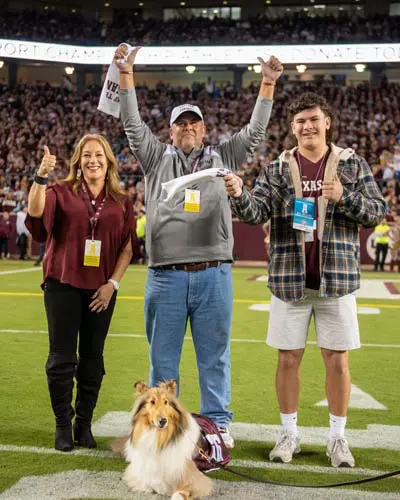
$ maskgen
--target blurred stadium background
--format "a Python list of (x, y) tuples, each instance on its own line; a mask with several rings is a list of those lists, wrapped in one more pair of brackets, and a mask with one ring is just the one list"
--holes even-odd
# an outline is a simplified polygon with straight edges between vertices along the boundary
[[(250, 188), (262, 167), (270, 162), (290, 141), (285, 110), (291, 98), (308, 89), (326, 96), (337, 114), (338, 145), (353, 148), (368, 161), (389, 205), (389, 220), (394, 225), (400, 226), (400, 0), (171, 0), (172, 1), (72, 0), (35, 1), (0, 0), (0, 213), (9, 212), (12, 229), (10, 240), (11, 261), (0, 263), (0, 336), (3, 348), (0, 358), (0, 419), (4, 424), (0, 433), (0, 499), (50, 498), (51, 485), (39, 492), (28, 481), (20, 489), (10, 490), (20, 478), (68, 470), (119, 471), (125, 466), (106, 455), (108, 440), (100, 438), (100, 455), (64, 457), (47, 455), (52, 445), (50, 409), (46, 397), (43, 367), (47, 342), (39, 288), (39, 273), (30, 273), (32, 262), (17, 263), (12, 258), (19, 258), (15, 245), (15, 216), (24, 206), (45, 144), (59, 159), (53, 180), (64, 177), (68, 169), (68, 161), (76, 140), (85, 133), (104, 133), (116, 152), (122, 184), (131, 197), (137, 215), (144, 206), (144, 185), (140, 168), (128, 148), (120, 121), (96, 111), (108, 63), (77, 63), (64, 46), (109, 47), (111, 50), (122, 41), (160, 51), (150, 64), (137, 64), (136, 83), (142, 117), (161, 140), (168, 140), (168, 120), (172, 107), (183, 102), (197, 103), (204, 112), (209, 142), (213, 145), (226, 140), (249, 120), (260, 79), (255, 56), (265, 56), (266, 46), (273, 54), (285, 47), (292, 56), (289, 63), (282, 56), (285, 72), (276, 90), (273, 112), (265, 140), (239, 173)], [(385, 274), (363, 274), (369, 284), (360, 300), (373, 316), (362, 316), (363, 342), (369, 342), (370, 350), (355, 354), (353, 362), (355, 382), (384, 405), (386, 410), (353, 410), (349, 421), (355, 432), (380, 423), (370, 447), (361, 445), (357, 450), (360, 476), (398, 468), (400, 462), (400, 421), (398, 378), (399, 274), (390, 274), (389, 255)], [(267, 314), (249, 310), (261, 303), (265, 311), (269, 295), (257, 277), (263, 277), (264, 269), (234, 269), (236, 295), (232, 336), (238, 341), (233, 343), (234, 409), (239, 422), (278, 424), (273, 384), (274, 353), (253, 343), (263, 342)], [(118, 340), (111, 338), (107, 353), (109, 375), (96, 416), (100, 417), (114, 410), (127, 410), (131, 403), (131, 382), (147, 375), (147, 345), (143, 336), (142, 302), (145, 267), (132, 266), (124, 281), (125, 292), (122, 294), (110, 333), (122, 336)], [(314, 407), (323, 398), (322, 365), (313, 345), (304, 367), (305, 386), (303, 425), (326, 426), (326, 411)], [(331, 482), (323, 446), (305, 445), (306, 455), (291, 469), (273, 470), (273, 480)], [(236, 259), (252, 263), (265, 262), (264, 231), (234, 221)], [(125, 492), (113, 492), (112, 481), (98, 488), (98, 493), (73, 494), (73, 486), (82, 479), (78, 474), (57, 485), (51, 498), (125, 498)], [(399, 479), (343, 493), (342, 498), (399, 498)], [(256, 470), (265, 459), (264, 444), (239, 439), (235, 459), (243, 459), (241, 466)], [(182, 371), (186, 405), (194, 409), (198, 398), (192, 348), (185, 355)], [(220, 63), (192, 63), (189, 55), (200, 47), (208, 47), (211, 61), (214, 46), (228, 46), (231, 57)], [(361, 230), (363, 269), (370, 269), (374, 251), (371, 243), (371, 230)], [(184, 46), (189, 60), (166, 65), (163, 50)], [(248, 62), (235, 63), (235, 53), (252, 46), (252, 56)], [(336, 54), (323, 62), (315, 62), (318, 44), (325, 45), (325, 53)], [(47, 61), (33, 56), (31, 48), (46, 43)], [(244, 496), (237, 492), (226, 498), (266, 498), (255, 489)], [(305, 498), (305, 493), (283, 491), (277, 498)], [(35, 258), (40, 248), (30, 241), (27, 258)], [(345, 57), (357, 43), (358, 48), (353, 61)], [(379, 439), (392, 431), (391, 445)], [(374, 295), (374, 290), (385, 289), (392, 295)], [(296, 45), (308, 46), (306, 49), (290, 51)], [(258, 460), (258, 464), (243, 465), (246, 460)], [(339, 45), (348, 47), (346, 50), (335, 52)], [(242, 360), (251, 359), (244, 370)]]
[[(338, 125), (337, 144), (353, 148), (368, 161), (390, 206), (392, 217), (400, 212), (400, 46), (400, 2), (385, 0), (330, 0), (323, 3), (318, 0), (198, 1), (145, 2), (95, 1), (81, 2), (70, 0), (24, 2), (2, 0), (0, 20), (0, 211), (17, 212), (25, 202), (32, 178), (46, 143), (59, 160), (54, 178), (65, 176), (71, 151), (77, 138), (88, 132), (103, 132), (111, 142), (118, 161), (122, 181), (138, 214), (144, 203), (144, 186), (140, 168), (128, 148), (119, 120), (100, 113), (96, 109), (102, 84), (107, 70), (107, 64), (96, 64), (94, 54), (92, 64), (74, 63), (74, 57), (61, 57), (72, 52), (65, 45), (113, 48), (122, 41), (157, 48), (150, 64), (137, 65), (136, 80), (142, 117), (162, 140), (168, 140), (168, 118), (171, 108), (179, 103), (190, 101), (200, 105), (205, 116), (209, 142), (215, 144), (227, 139), (248, 121), (258, 89), (259, 78), (256, 56), (274, 52), (296, 45), (307, 46), (309, 50), (294, 50), (289, 63), (283, 58), (285, 73), (277, 89), (273, 113), (266, 138), (257, 151), (240, 169), (247, 186), (251, 187), (259, 171), (289, 143), (286, 107), (291, 98), (305, 90), (314, 90), (326, 96), (337, 113)], [(201, 64), (188, 64), (192, 51), (194, 60), (199, 46), (229, 46), (231, 55), (227, 63), (207, 64), (205, 56)], [(242, 248), (235, 248), (235, 256), (242, 260), (261, 260), (264, 252), (261, 229), (250, 231), (254, 250), (247, 252)], [(166, 64), (165, 50), (173, 51), (178, 46), (186, 46), (187, 60), (182, 64)], [(326, 52), (342, 46), (322, 63), (309, 52), (319, 44), (327, 45)], [(235, 63), (235, 53), (247, 46), (252, 46), (252, 64)], [(25, 42), (45, 42), (47, 61), (38, 59)], [(367, 243), (368, 231), (363, 235), (363, 264), (370, 264), (374, 252)], [(346, 55), (353, 46), (358, 46), (351, 63)], [(240, 237), (242, 230), (239, 224), (235, 230)], [(38, 253), (38, 247), (34, 245), (30, 253)]]

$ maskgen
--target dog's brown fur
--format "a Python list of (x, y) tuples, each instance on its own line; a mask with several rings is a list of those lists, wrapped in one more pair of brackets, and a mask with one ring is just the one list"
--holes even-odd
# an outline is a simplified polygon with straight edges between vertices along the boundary
[[(160, 384), (154, 388), (150, 388), (141, 381), (135, 383), (136, 401), (132, 411), (131, 431), (129, 436), (115, 440), (112, 444), (112, 450), (131, 462), (123, 476), (129, 486), (139, 490), (148, 491), (152, 489), (162, 494), (170, 494), (173, 500), (187, 500), (197, 498), (203, 498), (211, 494), (212, 488), (212, 481), (199, 471), (191, 457), (187, 455), (188, 451), (194, 452), (197, 444), (198, 428), (192, 417), (176, 398), (176, 381), (172, 380)], [(161, 484), (161, 491), (156, 490), (161, 478), (145, 477), (145, 472), (141, 473), (140, 461), (153, 464), (155, 470), (163, 470), (168, 477), (165, 483), (165, 487)], [(147, 440), (146, 456), (140, 451), (143, 444), (143, 439)], [(148, 454), (148, 442), (154, 447), (154, 453)], [(181, 470), (179, 474), (174, 472), (177, 464), (181, 464)], [(175, 450), (176, 456), (170, 457), (171, 450)], [(158, 468), (157, 460), (162, 461)], [(175, 484), (171, 491), (171, 482)]]

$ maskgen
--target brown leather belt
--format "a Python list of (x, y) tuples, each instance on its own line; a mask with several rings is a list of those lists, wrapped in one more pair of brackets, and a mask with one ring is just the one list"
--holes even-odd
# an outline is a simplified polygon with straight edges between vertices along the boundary
[(189, 272), (195, 272), (205, 270), (209, 268), (214, 268), (231, 261), (223, 261), (215, 260), (217, 261), (200, 262), (196, 263), (174, 264), (161, 266), (157, 266), (156, 269), (167, 270), (177, 270)]

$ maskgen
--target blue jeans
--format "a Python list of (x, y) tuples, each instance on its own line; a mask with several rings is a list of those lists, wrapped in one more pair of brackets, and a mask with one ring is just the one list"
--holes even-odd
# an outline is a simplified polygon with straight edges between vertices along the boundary
[(190, 323), (197, 361), (201, 396), (200, 413), (209, 417), (219, 426), (227, 425), (231, 420), (233, 414), (227, 409), (231, 398), (230, 375), (230, 332), (232, 312), (232, 287), (231, 264), (225, 263), (217, 267), (195, 272), (149, 268), (146, 286), (145, 309), (146, 332), (150, 347), (150, 386), (169, 379), (179, 380), (179, 365), (188, 318)]

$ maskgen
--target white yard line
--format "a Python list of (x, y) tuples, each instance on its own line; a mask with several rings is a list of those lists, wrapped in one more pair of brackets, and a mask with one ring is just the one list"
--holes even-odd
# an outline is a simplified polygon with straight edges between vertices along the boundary
[[(266, 457), (266, 461), (260, 461), (233, 459), (229, 462), (229, 466), (235, 467), (283, 470), (329, 474), (338, 474), (359, 475), (372, 476), (382, 474), (387, 471), (369, 469), (355, 468), (344, 468), (340, 469), (334, 468), (329, 465), (325, 466), (295, 465), (294, 463), (288, 464), (270, 462)], [(28, 446), (4, 445), (0, 445), (0, 452), (6, 452), (27, 453), (51, 455), (60, 455), (65, 456), (65, 453), (51, 448)], [(96, 458), (99, 457), (117, 459), (121, 460), (121, 458), (111, 451), (105, 451), (85, 449), (75, 449), (67, 454), (70, 456), (84, 456)], [(399, 479), (400, 476), (394, 476)]]
[(7, 275), (21, 273), (26, 273), (33, 272), (42, 271), (42, 268), (40, 267), (34, 267), (30, 268), (18, 269), (7, 271), (0, 271), (0, 275)]
[[(0, 452), (14, 452), (23, 453), (48, 454), (54, 454), (61, 455), (65, 457), (65, 453), (52, 448), (29, 446), (5, 445), (0, 445)], [(75, 449), (67, 454), (70, 456), (84, 456), (99, 457), (114, 458), (118, 458), (114, 452), (110, 451), (106, 451), (83, 449)]]
[[(379, 448), (387, 450), (396, 450), (400, 451), (400, 441), (398, 437), (400, 434), (400, 426), (375, 424), (369, 424), (366, 429), (355, 429), (347, 428), (346, 433), (350, 446), (356, 448)], [(109, 411), (92, 424), (93, 433), (99, 437), (105, 437), (112, 438), (125, 436), (129, 434), (131, 417), (130, 412), (118, 411)], [(232, 436), (239, 441), (252, 441), (266, 443), (274, 443), (281, 429), (281, 425), (274, 425), (234, 422), (230, 426)], [(326, 447), (329, 427), (313, 427), (299, 426), (299, 433), (302, 444), (321, 446)]]
[[(0, 329), (0, 333), (13, 333), (44, 334), (48, 334), (47, 330), (42, 330), (8, 329)], [(146, 338), (146, 334), (126, 333), (110, 333), (107, 337), (124, 338)], [(400, 348), (400, 344), (374, 344), (366, 343), (361, 345), (364, 347), (368, 347), (391, 348)], [(265, 340), (253, 339), (243, 339), (231, 338), (231, 342), (240, 343), (258, 343), (265, 344)], [(318, 344), (314, 341), (308, 341), (307, 344), (312, 345)], [(188, 335), (184, 340), (190, 341), (193, 339)]]
[[(164, 499), (168, 497), (129, 489), (121, 479), (122, 472), (76, 470), (37, 476), (28, 476), (22, 479), (1, 494), (0, 498), (6, 500), (65, 500), (79, 498), (106, 498), (116, 500), (153, 500)], [(328, 490), (285, 487), (275, 485), (233, 481), (213, 480), (213, 494), (207, 498), (216, 500), (222, 497), (228, 500), (238, 499), (255, 500), (297, 500), (301, 499), (314, 500), (328, 499), (335, 500), (398, 500), (400, 496), (397, 492), (371, 492), (338, 488)]]
[[(0, 329), (0, 333), (17, 333), (40, 334), (48, 334), (47, 330), (31, 330), (9, 329)], [(124, 333), (110, 333), (107, 337), (134, 338), (146, 338), (146, 334)], [(265, 340), (253, 339), (241, 339), (231, 338), (231, 342), (240, 343), (258, 343), (265, 344)], [(400, 348), (400, 344), (362, 344), (362, 347), (369, 347), (392, 348)], [(306, 344), (316, 345), (316, 341), (310, 341)], [(190, 341), (193, 339), (188, 335), (184, 340)]]
[[(387, 471), (357, 468), (335, 468), (329, 465), (325, 466), (296, 465), (292, 462), (287, 464), (283, 463), (275, 463), (268, 460), (262, 461), (258, 461), (234, 459), (229, 462), (229, 466), (235, 467), (252, 468), (278, 470), (285, 470), (292, 471), (309, 472), (325, 474), (337, 474), (360, 475), (373, 476), (382, 474)], [(393, 476), (399, 479), (400, 479), (400, 476)]]

